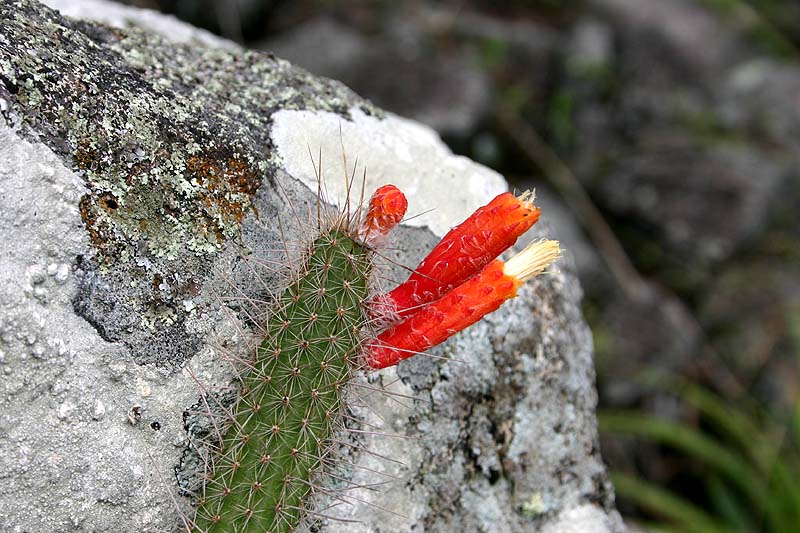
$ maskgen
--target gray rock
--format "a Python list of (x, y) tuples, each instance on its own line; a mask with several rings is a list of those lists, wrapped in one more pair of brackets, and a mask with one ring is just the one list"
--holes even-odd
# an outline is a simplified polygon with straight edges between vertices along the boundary
[(747, 131), (756, 132), (763, 137), (762, 141), (779, 148), (781, 156), (790, 157), (796, 166), (800, 151), (800, 106), (798, 106), (798, 94), (800, 94), (800, 66), (767, 58), (760, 58), (750, 61), (742, 61), (731, 70), (720, 90), (721, 98), (719, 113), (730, 126)]
[(619, 216), (630, 217), (649, 227), (658, 228), (659, 237), (666, 249), (695, 264), (702, 265), (728, 258), (743, 245), (759, 235), (764, 229), (775, 194), (787, 174), (783, 163), (758, 148), (724, 143), (712, 146), (686, 136), (685, 131), (654, 126), (639, 131), (638, 149), (618, 158), (616, 168), (608, 172), (595, 188), (605, 201), (608, 208)]
[(581, 20), (565, 46), (566, 77), (561, 91), (572, 96), (575, 105), (570, 164), (605, 210), (658, 243), (665, 258), (701, 269), (729, 258), (763, 232), (777, 191), (796, 165), (796, 116), (797, 72), (766, 60), (753, 61), (753, 51), (743, 33), (703, 6), (683, 0), (667, 0), (655, 3), (638, 0), (591, 0), (603, 22), (592, 19)]
[[(568, 122), (574, 134), (562, 147), (563, 156), (609, 219), (638, 268), (670, 289), (656, 288), (637, 302), (615, 289), (584, 282), (592, 302), (596, 348), (596, 366), (601, 384), (601, 396), (608, 405), (640, 405), (655, 393), (642, 386), (644, 373), (680, 371), (695, 363), (697, 350), (720, 333), (705, 316), (700, 329), (692, 308), (714, 294), (725, 269), (769, 240), (770, 229), (778, 225), (795, 236), (797, 193), (798, 142), (800, 71), (793, 63), (757, 55), (747, 30), (705, 4), (683, 0), (590, 0), (595, 9), (577, 20), (563, 47), (563, 82), (558, 89), (575, 103)], [(754, 350), (742, 349), (742, 358), (748, 359)], [(680, 302), (671, 290), (687, 298)], [(729, 309), (748, 309), (734, 304)], [(738, 350), (747, 344), (734, 343)], [(735, 331), (750, 329), (737, 325)]]
[[(183, 415), (204, 393), (232, 383), (231, 357), (245, 357), (255, 330), (248, 303), (265, 297), (284, 271), (264, 266), (283, 259), (283, 242), (303, 241), (314, 219), (316, 183), (307, 151), (322, 154), (328, 197), (336, 204), (341, 146), (368, 171), (368, 186), (391, 180), (409, 193), (412, 213), (438, 207), (401, 228), (384, 253), (392, 261), (413, 265), (449, 226), (506, 186), (498, 174), (450, 153), (430, 129), (379, 111), (337, 82), (318, 78), (268, 55), (200, 44), (187, 27), (168, 19), (158, 20), (161, 33), (181, 35), (182, 45), (135, 26), (153, 21), (126, 10), (126, 29), (65, 18), (39, 4), (25, 0), (0, 6), (0, 319), (0, 469), (5, 480), (0, 491), (0, 530), (20, 532), (81, 531), (164, 531), (179, 527), (181, 514), (191, 514), (191, 499), (179, 495), (173, 469), (187, 449)], [(360, 523), (318, 520), (324, 531), (618, 531), (623, 529), (597, 445), (591, 335), (580, 314), (581, 289), (571, 269), (565, 266), (525, 287), (520, 297), (478, 325), (437, 349), (446, 359), (412, 359), (392, 369), (359, 378), (353, 391), (380, 386), (404, 396), (362, 393), (352, 409), (357, 424), (378, 426), (405, 439), (364, 432), (359, 449), (340, 450), (346, 477), (367, 485), (386, 479), (366, 469), (378, 469), (402, 478), (379, 491), (348, 491), (354, 505), (333, 507), (325, 513)], [(74, 3), (51, 2), (79, 15)], [(180, 479), (198, 474), (184, 463)], [(103, 16), (96, 1), (88, 18)]]
[(318, 17), (257, 46), (307, 69), (312, 73), (340, 80), (377, 104), (396, 113), (408, 116), (434, 128), (441, 133), (463, 135), (472, 130), (487, 113), (491, 96), (490, 82), (486, 73), (478, 65), (478, 59), (473, 52), (461, 49), (444, 52), (432, 43), (433, 36), (427, 33), (415, 18), (393, 18), (378, 36), (371, 36), (327, 17)]
[(663, 82), (678, 75), (702, 83), (713, 84), (716, 77), (726, 71), (731, 62), (747, 50), (745, 39), (706, 6), (688, 0), (666, 0), (656, 3), (645, 0), (589, 0), (591, 5), (617, 26), (624, 54), (628, 55), (628, 63), (636, 69), (640, 79), (648, 79), (657, 91), (668, 90), (668, 86), (659, 86), (659, 81)]

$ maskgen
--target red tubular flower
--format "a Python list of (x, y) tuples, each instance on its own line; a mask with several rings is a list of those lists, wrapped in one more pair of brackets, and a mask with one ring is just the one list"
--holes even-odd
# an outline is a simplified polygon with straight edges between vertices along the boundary
[(408, 204), (405, 196), (395, 185), (387, 184), (376, 189), (370, 200), (367, 214), (364, 221), (359, 229), (359, 236), (365, 244), (372, 245), (382, 238), (401, 221), (406, 212)]
[(407, 316), (420, 306), (438, 299), (455, 287), (477, 273), (509, 247), (538, 220), (541, 211), (533, 203), (533, 195), (527, 192), (517, 197), (510, 193), (502, 193), (450, 231), (417, 267), (408, 280), (387, 294), (378, 299), (377, 305), (400, 316)]
[(423, 307), (401, 322), (385, 331), (377, 337), (377, 341), (368, 351), (366, 364), (375, 369), (385, 368), (439, 344), (454, 334), (475, 323), (485, 315), (497, 309), (506, 300), (515, 296), (518, 288), (528, 279), (544, 271), (561, 253), (557, 241), (538, 241), (530, 245), (519, 254), (507, 262), (495, 260), (486, 265), (480, 272), (452, 290), (440, 299)]

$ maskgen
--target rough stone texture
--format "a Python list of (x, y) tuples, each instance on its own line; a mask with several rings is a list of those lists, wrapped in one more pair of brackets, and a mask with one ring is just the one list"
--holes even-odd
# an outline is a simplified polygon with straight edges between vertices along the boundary
[(547, 69), (532, 67), (542, 65), (553, 52), (557, 37), (556, 32), (527, 18), (499, 21), (468, 9), (457, 9), (438, 3), (418, 2), (381, 11), (381, 16), (368, 18), (368, 23), (356, 16), (347, 23), (326, 15), (319, 15), (295, 27), (257, 43), (256, 48), (270, 51), (316, 74), (340, 80), (385, 109), (418, 120), (451, 139), (462, 138), (492, 119), (491, 108), (497, 92), (486, 66), (499, 58), (492, 57), (491, 46), (500, 44), (502, 61), (507, 67), (536, 81), (533, 86), (546, 85), (548, 76)]
[[(698, 270), (723, 261), (748, 244), (765, 227), (773, 199), (796, 164), (775, 156), (776, 148), (792, 159), (797, 150), (791, 126), (797, 101), (795, 85), (785, 80), (796, 76), (794, 67), (767, 60), (759, 61), (760, 69), (753, 66), (753, 53), (743, 33), (701, 3), (684, 0), (666, 0), (655, 3), (644, 0), (590, 0), (604, 21), (588, 19), (577, 23), (566, 56), (566, 74), (562, 88), (574, 97), (574, 144), (567, 160), (608, 212), (646, 227), (663, 248), (663, 263), (673, 258)], [(763, 121), (768, 127), (757, 129), (753, 125)], [(594, 28), (595, 38), (585, 38)]]
[[(394, 261), (413, 265), (441, 232), (504, 186), (499, 175), (450, 153), (429, 130), (379, 111), (338, 83), (316, 78), (272, 56), (222, 47), (169, 19), (159, 19), (160, 32), (188, 44), (170, 43), (147, 29), (119, 28), (60, 17), (56, 12), (28, 0), (0, 5), (0, 319), (0, 470), (5, 481), (0, 489), (0, 530), (17, 532), (86, 531), (165, 531), (180, 526), (180, 512), (191, 513), (190, 498), (178, 496), (173, 469), (187, 446), (182, 413), (199, 400), (203, 388), (225, 387), (231, 380), (227, 354), (245, 355), (252, 324), (240, 299), (257, 299), (280, 278), (246, 258), (258, 256), (264, 264), (281, 258), (282, 238), (302, 242), (316, 194), (302, 183), (313, 173), (307, 150), (322, 152), (332, 199), (339, 176), (340, 143), (369, 170), (370, 180), (392, 181), (408, 193), (413, 211), (445, 206), (397, 232), (385, 254)], [(517, 300), (436, 351), (449, 359), (418, 359), (361, 379), (360, 400), (353, 410), (363, 427), (373, 424), (409, 439), (363, 433), (359, 445), (370, 452), (340, 451), (350, 461), (402, 477), (379, 491), (347, 491), (352, 495), (405, 517), (359, 503), (331, 508), (327, 513), (362, 522), (356, 525), (333, 521), (317, 524), (327, 531), (619, 531), (622, 527), (596, 442), (591, 337), (579, 311), (581, 291), (567, 260), (557, 271), (528, 285)], [(154, 19), (126, 9), (107, 22), (146, 25)], [(353, 481), (375, 483), (375, 473), (342, 467)], [(364, 393), (377, 385), (416, 399)], [(91, 2), (91, 17), (101, 17), (100, 2)], [(80, 15), (74, 3), (50, 2)]]
[[(568, 110), (568, 135), (548, 137), (611, 224), (640, 273), (656, 283), (644, 298), (631, 298), (614, 286), (613, 278), (582, 269), (582, 281), (589, 295), (596, 346), (596, 367), (601, 383), (601, 397), (608, 406), (657, 405), (659, 394), (648, 385), (657, 373), (685, 372), (696, 377), (693, 367), (706, 367), (703, 345), (714, 344), (724, 321), (705, 316), (703, 300), (716, 294), (716, 285), (723, 271), (754, 252), (780, 224), (793, 236), (798, 225), (781, 221), (785, 213), (792, 213), (797, 202), (798, 124), (800, 70), (794, 61), (783, 61), (760, 52), (746, 29), (711, 3), (686, 0), (591, 0), (563, 37), (554, 94), (575, 105)], [(611, 455), (614, 467), (627, 462), (643, 465), (662, 463), (631, 453)], [(747, 329), (762, 330), (768, 326), (745, 319), (726, 326), (738, 332)], [(724, 354), (734, 345), (744, 360), (753, 357), (743, 344), (732, 343), (714, 350)], [(744, 316), (749, 306), (730, 305)]]
[(430, 36), (416, 23), (397, 17), (393, 18), (385, 24), (391, 31), (378, 40), (326, 17), (319, 17), (308, 22), (288, 33), (262, 43), (258, 46), (303, 67), (316, 74), (337, 79), (352, 87), (359, 87), (362, 94), (386, 108), (420, 121), (441, 132), (451, 133), (473, 128), (486, 113), (491, 95), (487, 76), (479, 67), (477, 58), (471, 55), (466, 58), (460, 49), (453, 53), (442, 53), (431, 42)]

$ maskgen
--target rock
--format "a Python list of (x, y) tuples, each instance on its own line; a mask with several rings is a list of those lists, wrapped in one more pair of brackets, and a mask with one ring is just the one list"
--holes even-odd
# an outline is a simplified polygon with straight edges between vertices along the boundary
[(318, 17), (258, 46), (309, 70), (313, 73), (338, 79), (382, 107), (418, 120), (445, 134), (466, 135), (485, 117), (489, 107), (491, 95), (490, 84), (487, 74), (477, 65), (478, 60), (473, 53), (460, 49), (445, 51), (431, 42), (432, 38), (414, 18), (390, 20), (379, 36), (370, 36), (328, 17)]
[(747, 51), (747, 44), (741, 33), (736, 31), (714, 12), (701, 4), (679, 0), (667, 0), (654, 4), (644, 0), (590, 0), (590, 4), (616, 26), (623, 49), (621, 53), (627, 55), (626, 62), (640, 77), (638, 81), (649, 80), (659, 92), (672, 89), (659, 83), (678, 76), (687, 81), (714, 84), (717, 76), (725, 72), (730, 64)]
[(658, 237), (664, 246), (664, 255), (674, 254), (699, 267), (727, 259), (742, 246), (751, 241), (764, 230), (775, 195), (787, 173), (784, 165), (758, 148), (724, 144), (709, 146), (704, 142), (689, 138), (679, 129), (669, 129), (656, 125), (640, 130), (637, 149), (619, 157), (613, 170), (609, 170), (593, 189), (603, 198), (608, 209), (619, 216), (636, 220), (645, 227), (657, 228)]
[[(191, 514), (191, 499), (179, 495), (175, 480), (199, 475), (189, 464), (174, 472), (187, 438), (183, 415), (208, 390), (228, 386), (233, 378), (225, 353), (244, 357), (254, 329), (242, 299), (262, 298), (280, 275), (255, 265), (282, 260), (282, 238), (301, 242), (314, 220), (316, 185), (308, 151), (322, 154), (328, 197), (336, 201), (342, 144), (351, 162), (368, 169), (368, 187), (390, 180), (408, 193), (412, 211), (428, 212), (399, 229), (386, 253), (392, 261), (413, 265), (446, 229), (506, 186), (502, 177), (463, 158), (453, 156), (432, 131), (418, 124), (381, 112), (337, 82), (315, 77), (269, 55), (199, 41), (192, 29), (166, 18), (158, 20), (162, 35), (178, 35), (183, 45), (143, 29), (155, 15), (125, 10), (125, 28), (66, 18), (30, 0), (0, 5), (0, 272), (0, 408), (0, 466), (12, 489), (0, 492), (0, 529), (11, 531), (160, 531), (179, 527), (181, 513)], [(379, 491), (349, 491), (360, 500), (325, 511), (358, 524), (319, 519), (322, 531), (422, 531), (623, 530), (597, 444), (591, 336), (580, 313), (581, 288), (567, 265), (523, 288), (521, 297), (436, 351), (447, 358), (410, 360), (395, 368), (360, 378), (360, 384), (405, 395), (364, 394), (354, 422), (409, 438), (389, 438), (366, 431), (360, 445), (369, 452), (339, 451), (354, 467), (345, 474), (358, 483), (382, 482), (369, 469), (377, 468), (402, 478)], [(71, 2), (50, 2), (86, 19), (103, 15), (96, 1), (85, 15)], [(377, 461), (377, 453), (400, 462)]]
[(731, 126), (746, 131), (757, 132), (763, 141), (781, 149), (781, 155), (793, 158), (796, 164), (800, 150), (800, 95), (800, 66), (767, 58), (761, 58), (740, 62), (730, 71), (720, 88), (721, 100), (719, 113)]
[[(556, 46), (557, 34), (545, 25), (529, 19), (500, 20), (473, 10), (420, 4), (411, 12), (402, 8), (386, 10), (379, 16), (338, 16), (320, 15), (256, 44), (256, 48), (272, 52), (313, 73), (339, 80), (386, 110), (418, 120), (451, 139), (463, 142), (492, 120), (492, 104), (503, 95), (496, 94), (491, 70), (496, 67), (521, 74), (542, 92), (547, 84), (548, 60)], [(534, 100), (540, 94), (529, 94)]]
[(682, 301), (655, 284), (648, 284), (634, 299), (618, 290), (606, 294), (603, 302), (599, 304), (595, 327), (596, 367), (602, 396), (609, 405), (632, 405), (639, 401), (650, 401), (659, 396), (658, 391), (654, 392), (648, 385), (653, 379), (667, 379), (688, 367), (694, 361), (696, 352), (701, 346), (702, 332), (695, 320)]
[(796, 324), (792, 323), (798, 315), (800, 296), (800, 267), (785, 259), (755, 258), (732, 266), (719, 274), (709, 286), (699, 313), (705, 328), (715, 332), (714, 347), (727, 366), (743, 383), (752, 384), (752, 394), (769, 405), (786, 406), (792, 405), (792, 378), (796, 373), (793, 368), (796, 363)]
[[(559, 90), (574, 102), (568, 162), (605, 210), (641, 236), (640, 240), (659, 241), (662, 263), (677, 262), (699, 271), (728, 259), (764, 231), (774, 197), (796, 164), (795, 117), (797, 76), (783, 67), (754, 68), (770, 61), (754, 61), (752, 49), (743, 33), (703, 6), (681, 0), (667, 0), (656, 5), (640, 0), (591, 0), (600, 19), (581, 19), (564, 47), (565, 78)], [(593, 65), (586, 65), (586, 57), (594, 57)], [(769, 135), (753, 135), (758, 130), (768, 131)]]
[[(524, 181), (516, 185), (521, 190), (530, 189), (536, 192), (536, 204), (540, 206), (543, 213), (547, 213), (547, 217), (540, 222), (547, 235), (559, 241), (567, 257), (575, 263), (576, 272), (584, 289), (588, 293), (600, 293), (608, 290), (609, 286), (613, 286), (613, 280), (605, 265), (604, 261), (559, 195), (547, 186), (530, 181)], [(521, 240), (521, 245), (533, 240), (534, 236), (524, 236)]]

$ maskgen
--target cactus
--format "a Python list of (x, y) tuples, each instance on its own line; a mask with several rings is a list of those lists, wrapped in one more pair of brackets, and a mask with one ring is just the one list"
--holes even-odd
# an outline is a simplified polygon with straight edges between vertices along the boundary
[[(404, 290), (406, 301), (417, 305), (413, 308), (401, 302), (397, 292), (371, 298), (369, 293), (373, 247), (404, 215), (408, 202), (394, 186), (383, 186), (373, 195), (363, 224), (353, 224), (348, 213), (314, 239), (293, 282), (278, 296), (265, 328), (264, 338), (245, 372), (239, 397), (230, 410), (227, 430), (218, 447), (190, 530), (210, 532), (293, 532), (306, 514), (313, 485), (322, 471), (334, 431), (340, 424), (343, 393), (353, 371), (362, 368), (383, 368), (433, 346), (500, 306), (526, 279), (542, 271), (559, 253), (552, 241), (537, 243), (507, 263), (493, 259), (534, 223), (539, 213), (525, 194), (517, 199), (507, 192), (452, 231), (412, 275)], [(377, 322), (387, 324), (385, 332), (369, 342), (365, 326)]]
[(224, 438), (195, 521), (198, 528), (205, 531), (291, 531), (301, 517), (303, 507), (311, 490), (311, 477), (318, 469), (341, 404), (340, 390), (347, 381), (360, 350), (362, 325), (367, 321), (362, 304), (368, 296), (368, 283), (371, 260), (369, 248), (356, 242), (344, 228), (334, 228), (316, 238), (296, 280), (282, 293), (266, 328), (266, 336), (258, 348), (254, 363), (244, 380), (244, 388), (233, 412), (234, 422)]

